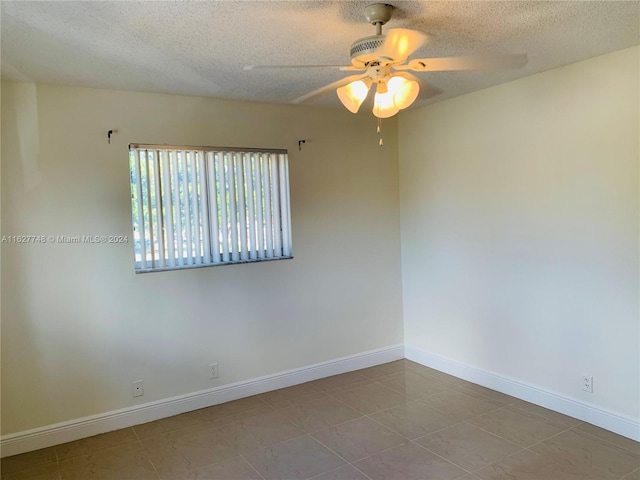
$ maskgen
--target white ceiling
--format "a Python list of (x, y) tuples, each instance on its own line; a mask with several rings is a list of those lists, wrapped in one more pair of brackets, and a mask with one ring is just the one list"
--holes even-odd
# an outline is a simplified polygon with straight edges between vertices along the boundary
[[(374, 0), (332, 1), (70, 1), (3, 1), (1, 5), (1, 73), (3, 79), (104, 88), (170, 93), (277, 103), (285, 103), (349, 74), (334, 70), (264, 70), (242, 71), (245, 64), (349, 64), (349, 47), (355, 39), (375, 34), (375, 29), (365, 21), (363, 8)], [(640, 44), (640, 1), (404, 1), (392, 0), (396, 10), (387, 28), (402, 27), (420, 30), (429, 35), (429, 42), (411, 57), (467, 55), (477, 53), (527, 53), (530, 61), (524, 69), (495, 72), (446, 72), (416, 74), (427, 83), (442, 90), (441, 94), (429, 99), (421, 98), (415, 105), (430, 103), (621, 49)], [(334, 93), (329, 93), (307, 103), (341, 108)]]

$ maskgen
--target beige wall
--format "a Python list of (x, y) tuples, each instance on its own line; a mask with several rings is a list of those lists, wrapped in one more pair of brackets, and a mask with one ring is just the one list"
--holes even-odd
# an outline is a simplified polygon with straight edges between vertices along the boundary
[[(2, 85), (2, 235), (131, 235), (127, 144), (131, 142), (289, 148), (294, 260), (139, 275), (133, 273), (133, 245), (2, 245), (2, 434), (7, 434), (295, 368), (401, 343), (402, 329), (396, 120), (385, 122), (385, 148), (378, 148), (374, 119), (341, 111), (244, 103), (180, 96), (8, 83)], [(139, 378), (145, 381), (145, 396), (134, 400), (130, 394), (131, 382)], [(219, 362), (220, 380), (208, 380), (208, 363)], [(109, 146), (106, 131), (118, 129)], [(297, 139), (308, 139), (300, 152)]]
[[(408, 112), (399, 118), (399, 144), (405, 344), (460, 362), (639, 419), (640, 338), (639, 293), (639, 190), (639, 48), (632, 48)], [(581, 375), (594, 375), (594, 394), (581, 391)]]

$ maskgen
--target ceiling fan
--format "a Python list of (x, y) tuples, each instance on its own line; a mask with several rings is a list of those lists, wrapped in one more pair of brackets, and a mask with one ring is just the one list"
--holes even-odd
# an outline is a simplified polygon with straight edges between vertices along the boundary
[(296, 99), (291, 103), (301, 103), (313, 97), (335, 89), (342, 104), (353, 113), (357, 112), (375, 84), (375, 92), (373, 114), (379, 118), (387, 118), (410, 106), (419, 94), (421, 81), (410, 72), (423, 72), (477, 70), (490, 70), (504, 68), (522, 68), (527, 62), (527, 54), (421, 58), (409, 59), (411, 55), (426, 43), (428, 37), (420, 31), (402, 28), (389, 29), (383, 36), (382, 28), (392, 17), (394, 8), (391, 4), (375, 3), (365, 7), (365, 16), (368, 22), (375, 26), (377, 34), (356, 40), (350, 48), (351, 64), (347, 66), (333, 65), (246, 65), (243, 70), (252, 70), (258, 68), (331, 68), (343, 71), (362, 72), (347, 77), (308, 93)]

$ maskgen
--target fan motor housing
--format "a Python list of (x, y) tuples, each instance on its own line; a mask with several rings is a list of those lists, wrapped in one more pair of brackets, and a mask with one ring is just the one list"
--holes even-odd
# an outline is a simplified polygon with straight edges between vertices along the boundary
[[(373, 35), (375, 36), (366, 37), (356, 40), (351, 46), (350, 50), (351, 62), (355, 67), (365, 67), (373, 61), (378, 61), (382, 60), (376, 51), (384, 44), (386, 37), (385, 35)], [(387, 60), (392, 61), (392, 58)]]

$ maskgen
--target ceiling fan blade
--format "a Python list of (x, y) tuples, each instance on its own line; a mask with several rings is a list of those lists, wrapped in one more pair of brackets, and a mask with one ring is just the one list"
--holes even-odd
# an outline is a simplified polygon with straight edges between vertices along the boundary
[(359, 68), (354, 66), (332, 65), (246, 65), (243, 67), (243, 71), (247, 71), (259, 69), (335, 69), (343, 71), (364, 71), (364, 68)]
[(353, 81), (361, 79), (367, 76), (366, 72), (365, 74), (359, 75), (354, 75), (344, 78), (315, 90), (293, 100), (291, 103), (298, 104), (303, 102), (315, 96), (323, 94), (341, 87), (350, 83)]
[(427, 35), (419, 31), (402, 28), (388, 29), (385, 34), (385, 42), (375, 51), (376, 55), (389, 58), (397, 61), (405, 59), (425, 44), (427, 40)]
[(399, 70), (411, 70), (420, 72), (476, 70), (491, 70), (517, 68), (523, 68), (529, 60), (526, 54), (515, 54), (513, 55), (488, 55), (470, 56), (450, 57), (411, 59), (408, 64), (394, 67)]

